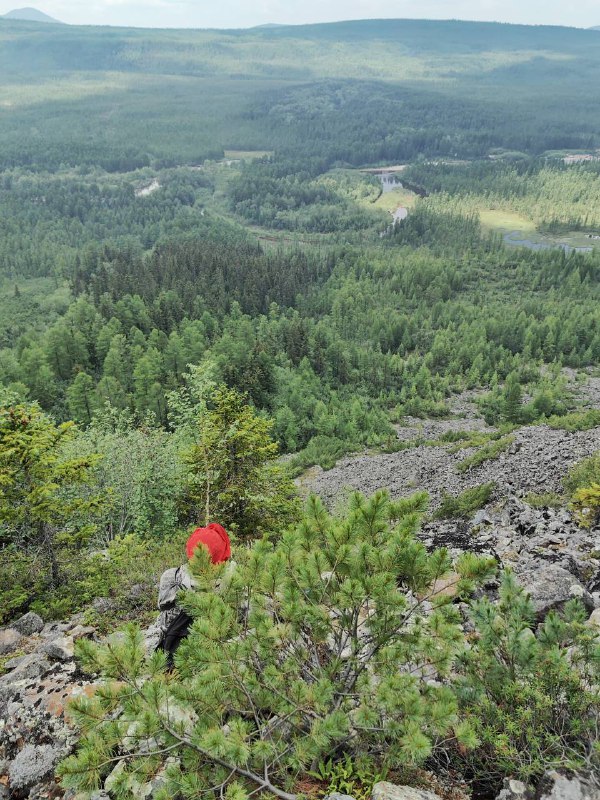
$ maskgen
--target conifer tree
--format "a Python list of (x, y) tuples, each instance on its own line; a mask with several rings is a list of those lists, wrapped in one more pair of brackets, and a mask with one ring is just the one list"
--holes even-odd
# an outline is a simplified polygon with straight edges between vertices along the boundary
[(294, 800), (298, 778), (314, 768), (320, 759), (345, 753), (371, 755), (389, 767), (422, 763), (442, 739), (471, 746), (477, 743), (469, 727), (461, 720), (453, 692), (443, 683), (463, 646), (459, 612), (448, 596), (448, 580), (440, 592), (440, 579), (455, 569), (454, 590), (459, 597), (494, 572), (491, 560), (464, 554), (454, 566), (445, 549), (429, 554), (414, 536), (427, 501), (424, 493), (393, 504), (384, 491), (368, 499), (353, 495), (346, 518), (331, 518), (318, 499), (311, 498), (303, 521), (275, 542), (266, 538), (235, 552), (236, 568), (228, 573), (208, 563), (208, 554), (198, 553), (192, 564), (200, 590), (186, 595), (185, 603), (194, 619), (189, 638), (177, 650), (175, 673), (165, 673), (166, 660), (162, 651), (145, 658), (141, 632), (131, 627), (124, 638), (100, 647), (86, 641), (79, 646), (85, 668), (103, 673), (107, 681), (92, 698), (77, 698), (71, 710), (84, 732), (77, 753), (65, 761), (61, 769), (64, 785), (81, 790), (94, 790), (121, 759), (111, 790), (124, 797), (160, 772), (167, 781), (159, 797), (201, 798), (210, 789), (238, 799), (262, 790), (285, 800)]
[(208, 407), (200, 413), (198, 441), (186, 455), (190, 470), (190, 496), (196, 507), (196, 517), (221, 521), (227, 528), (244, 537), (255, 537), (262, 532), (275, 530), (297, 513), (297, 503), (295, 490), (284, 469), (274, 461), (279, 448), (269, 435), (274, 423), (257, 414), (239, 391), (220, 386), (211, 393)]
[(80, 546), (90, 532), (90, 519), (101, 506), (101, 498), (85, 495), (81, 490), (91, 479), (90, 470), (97, 459), (93, 456), (66, 458), (60, 450), (73, 438), (76, 430), (72, 422), (58, 426), (35, 405), (15, 405), (0, 408), (0, 541), (6, 545), (17, 544), (30, 551), (39, 551), (48, 567), (52, 585), (59, 585), (61, 579), (59, 553), (61, 546)]

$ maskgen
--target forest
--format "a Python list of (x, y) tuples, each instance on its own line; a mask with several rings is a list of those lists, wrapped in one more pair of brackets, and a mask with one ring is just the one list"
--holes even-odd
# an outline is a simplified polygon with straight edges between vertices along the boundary
[[(129, 623), (114, 646), (81, 643), (80, 663), (109, 682), (93, 699), (81, 696), (72, 709), (82, 737), (78, 751), (58, 767), (63, 785), (91, 797), (131, 738), (143, 757), (130, 759), (111, 797), (132, 797), (131, 782), (155, 774), (165, 752), (182, 751), (156, 798), (199, 799), (216, 789), (229, 800), (244, 800), (259, 791), (288, 800), (323, 797), (325, 786), (367, 800), (372, 784), (387, 777), (416, 781), (424, 764), (460, 774), (476, 798), (494, 798), (509, 775), (537, 785), (548, 768), (598, 765), (598, 646), (576, 601), (541, 622), (516, 578), (485, 555), (426, 549), (418, 537), (423, 521), (467, 517), (493, 496), (493, 483), (475, 486), (431, 509), (424, 491), (398, 500), (382, 489), (370, 498), (355, 494), (333, 511), (298, 492), (304, 477), (353, 453), (391, 453), (413, 446), (396, 435), (403, 420), (445, 420), (458, 393), (471, 392), (486, 431), (451, 430), (444, 444), (469, 448), (462, 470), (511, 447), (515, 429), (538, 423), (569, 432), (597, 428), (599, 411), (582, 406), (564, 375), (596, 376), (600, 355), (600, 38), (598, 31), (479, 23), (392, 20), (226, 31), (170, 31), (42, 25), (0, 18), (0, 624), (31, 611), (51, 621), (82, 613), (103, 634)], [(145, 662), (139, 626), (153, 621), (155, 598), (131, 596), (131, 587), (146, 587), (179, 559), (187, 533), (205, 516), (219, 519), (231, 534), (240, 568), (222, 593), (198, 592), (189, 604), (195, 623), (171, 677), (160, 654)], [(597, 455), (570, 472), (561, 501), (587, 527), (598, 523), (600, 468)], [(165, 724), (162, 701), (187, 704), (196, 720), (194, 734)], [(192, 567), (201, 587), (213, 587), (221, 577), (197, 555)], [(364, 607), (373, 610), (367, 651), (374, 670), (362, 666)], [(438, 581), (449, 574), (456, 592), (440, 598)], [(145, 757), (143, 747), (155, 737), (161, 752)], [(434, 665), (441, 682), (420, 680)], [(112, 611), (91, 605), (108, 596)]]

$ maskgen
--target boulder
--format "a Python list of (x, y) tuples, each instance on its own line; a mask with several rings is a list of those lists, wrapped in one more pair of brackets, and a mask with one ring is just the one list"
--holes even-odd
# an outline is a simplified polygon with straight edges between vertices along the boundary
[(399, 786), (385, 781), (376, 783), (373, 787), (371, 800), (440, 800), (439, 795), (423, 789), (406, 786)]
[(40, 677), (47, 673), (51, 669), (51, 665), (44, 655), (39, 653), (35, 653), (12, 659), (5, 664), (6, 668), (12, 671), (0, 677), (0, 684), (5, 683), (13, 683), (18, 681), (32, 679)]
[(600, 631), (600, 608), (596, 608), (589, 617), (588, 624), (589, 625), (596, 628)]
[(525, 800), (529, 795), (529, 789), (526, 784), (518, 780), (509, 778), (504, 780), (503, 787), (495, 800)]
[(29, 636), (42, 631), (44, 627), (44, 622), (41, 617), (33, 612), (28, 612), (11, 624), (11, 628), (15, 629), (24, 636)]
[(74, 656), (74, 642), (72, 637), (60, 637), (44, 644), (40, 651), (47, 655), (50, 660), (65, 662), (73, 660)]
[(551, 610), (560, 610), (570, 599), (579, 598), (590, 613), (593, 609), (593, 602), (591, 597), (582, 585), (572, 574), (562, 567), (548, 562), (540, 562), (536, 568), (517, 572), (517, 579), (530, 595), (538, 621), (542, 621)]
[(18, 754), (9, 767), (9, 776), (10, 786), (12, 791), (23, 789), (41, 781), (52, 774), (55, 767), (61, 757), (60, 750), (50, 745), (26, 745)]
[(351, 796), (335, 792), (325, 796), (322, 800), (355, 800), (355, 798)]
[(12, 628), (6, 628), (0, 631), (0, 655), (8, 654), (17, 649), (23, 637), (18, 631)]
[(105, 597), (98, 597), (92, 602), (92, 607), (97, 613), (102, 614), (107, 613), (113, 610), (116, 606), (115, 601)]
[(70, 630), (69, 635), (74, 641), (84, 638), (92, 638), (96, 633), (96, 629), (92, 626), (86, 626), (79, 624)]
[(538, 800), (600, 800), (600, 787), (598, 783), (589, 781), (583, 777), (575, 775), (567, 777), (555, 771), (551, 771), (546, 774), (540, 783), (538, 790)]

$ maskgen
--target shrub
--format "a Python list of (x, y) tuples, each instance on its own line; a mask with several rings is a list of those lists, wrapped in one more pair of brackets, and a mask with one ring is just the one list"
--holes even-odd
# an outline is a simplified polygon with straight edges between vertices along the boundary
[(590, 457), (584, 459), (576, 464), (569, 472), (563, 482), (564, 487), (568, 494), (572, 496), (579, 489), (588, 487), (595, 483), (600, 483), (600, 450)]
[(600, 517), (600, 484), (592, 482), (591, 486), (578, 489), (574, 493), (571, 506), (579, 523), (585, 527), (591, 527)]
[(192, 563), (201, 590), (187, 594), (185, 603), (194, 617), (190, 635), (175, 654), (176, 672), (167, 675), (164, 653), (156, 653), (146, 660), (140, 631), (132, 627), (124, 640), (113, 640), (103, 647), (84, 641), (78, 646), (85, 668), (102, 673), (108, 681), (93, 698), (75, 699), (71, 712), (84, 731), (77, 753), (61, 765), (63, 785), (86, 791), (95, 789), (114, 765), (113, 758), (127, 754), (120, 771), (118, 792), (147, 780), (166, 764), (166, 785), (159, 797), (195, 797), (215, 788), (230, 797), (243, 797), (260, 789), (286, 800), (293, 800), (297, 782), (322, 760), (346, 754), (377, 757), (381, 767), (422, 763), (441, 740), (475, 744), (469, 727), (460, 718), (453, 692), (445, 683), (463, 643), (459, 612), (435, 581), (454, 569), (459, 598), (494, 573), (492, 560), (465, 554), (453, 565), (445, 549), (429, 554), (415, 536), (427, 497), (422, 494), (393, 504), (385, 492), (378, 492), (369, 500), (354, 494), (346, 518), (329, 517), (320, 501), (311, 498), (303, 521), (275, 542), (265, 538), (236, 553), (237, 566), (216, 592), (215, 585), (224, 568), (210, 566), (207, 555), (199, 552)]
[(600, 644), (592, 628), (585, 624), (586, 613), (577, 601), (569, 602), (562, 615), (551, 612), (536, 630), (534, 609), (525, 591), (518, 586), (513, 575), (507, 572), (502, 579), (499, 604), (495, 605), (486, 598), (471, 603), (471, 614), (475, 629), (470, 648), (461, 657), (457, 671), (460, 676), (455, 684), (461, 707), (480, 741), (477, 748), (463, 754), (462, 765), (470, 770), (479, 791), (494, 797), (505, 776), (513, 776), (525, 781), (535, 781), (549, 768), (577, 769), (585, 766), (598, 769), (600, 765), (598, 734), (600, 719)]
[(325, 761), (320, 761), (316, 770), (310, 771), (309, 775), (324, 785), (323, 795), (341, 794), (352, 797), (356, 800), (370, 800), (374, 784), (386, 779), (386, 770), (380, 770), (372, 759), (361, 757), (354, 759), (349, 755), (342, 759), (338, 760), (330, 758)]
[[(30, 556), (15, 549), (4, 550), (0, 573), (0, 625), (28, 610), (33, 610), (46, 619), (64, 619), (79, 611), (86, 609), (87, 622), (98, 626), (101, 631), (112, 630), (129, 620), (149, 621), (155, 614), (157, 586), (162, 571), (181, 562), (186, 534), (181, 533), (176, 536), (157, 542), (129, 536), (113, 542), (102, 552), (90, 553), (86, 550), (61, 554), (63, 580), (59, 586), (48, 585), (44, 572), (35, 556)], [(111, 602), (104, 613), (88, 608), (96, 597), (107, 597)], [(130, 593), (133, 586), (138, 587), (134, 594)]]
[(298, 475), (305, 469), (315, 465), (319, 465), (325, 470), (333, 468), (336, 464), (337, 460), (353, 450), (359, 449), (360, 445), (356, 444), (353, 448), (349, 443), (337, 438), (323, 435), (319, 435), (312, 438), (305, 449), (296, 455), (291, 461), (291, 466), (294, 475)]
[(468, 517), (474, 512), (484, 507), (489, 501), (495, 489), (495, 483), (491, 482), (467, 489), (455, 497), (443, 492), (442, 499), (440, 507), (434, 516), (437, 519), (447, 519), (459, 517)]
[(515, 437), (509, 435), (485, 445), (471, 455), (459, 462), (456, 467), (459, 472), (466, 472), (471, 469), (479, 466), (487, 460), (495, 459), (503, 452), (504, 452), (515, 442)]
[(212, 519), (219, 520), (226, 528), (243, 537), (255, 537), (266, 531), (274, 531), (291, 520), (297, 519), (299, 509), (295, 489), (284, 467), (274, 461), (279, 448), (270, 435), (273, 423), (259, 415), (239, 391), (222, 386), (214, 390), (210, 397), (209, 407), (201, 414), (197, 441), (185, 456), (189, 471), (189, 492), (193, 517), (205, 519), (205, 525)]
[(539, 494), (533, 493), (527, 493), (523, 499), (525, 503), (536, 509), (551, 508), (560, 508), (565, 505), (565, 501), (559, 494), (551, 492)]
[(547, 423), (551, 428), (567, 430), (571, 432), (584, 431), (590, 430), (596, 427), (600, 426), (600, 410), (596, 409), (590, 409), (590, 410), (575, 412), (561, 416), (553, 416), (548, 419)]

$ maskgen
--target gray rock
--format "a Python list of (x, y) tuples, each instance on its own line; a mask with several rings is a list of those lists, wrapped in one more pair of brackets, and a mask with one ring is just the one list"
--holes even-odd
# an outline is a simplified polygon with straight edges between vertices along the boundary
[(40, 649), (43, 653), (47, 655), (50, 660), (65, 662), (73, 660), (74, 656), (74, 640), (70, 637), (61, 637), (46, 643)]
[(0, 677), (0, 685), (4, 683), (11, 683), (23, 680), (32, 679), (43, 676), (51, 669), (51, 665), (45, 656), (39, 653), (34, 653), (22, 657), (18, 659), (11, 659), (11, 662), (19, 662), (12, 667), (10, 672)]
[(150, 655), (155, 651), (161, 637), (162, 632), (157, 621), (144, 631), (144, 645), (146, 653)]
[(551, 771), (545, 775), (540, 784), (541, 789), (538, 789), (538, 796), (539, 800), (600, 800), (600, 784), (591, 782), (580, 776), (567, 777), (555, 771)]
[(96, 633), (96, 629), (92, 626), (86, 626), (79, 624), (70, 630), (69, 635), (74, 641), (84, 638), (92, 638)]
[(439, 795), (425, 790), (407, 786), (399, 786), (385, 781), (374, 784), (372, 792), (372, 800), (440, 800)]
[(355, 800), (355, 798), (351, 796), (335, 792), (325, 796), (322, 800)]
[(92, 608), (99, 613), (107, 613), (115, 608), (115, 602), (109, 598), (99, 597), (94, 600), (92, 604)]
[(522, 781), (509, 778), (504, 780), (503, 784), (503, 788), (497, 796), (496, 800), (524, 800), (528, 797), (529, 789)]
[(0, 655), (4, 655), (13, 652), (19, 645), (23, 637), (18, 631), (12, 628), (6, 628), (0, 631)]
[(31, 786), (52, 774), (55, 767), (61, 757), (61, 751), (50, 745), (35, 746), (31, 745), (26, 745), (12, 762), (9, 768), (9, 778), (11, 790), (18, 790)]
[(489, 525), (493, 524), (493, 520), (489, 514), (484, 508), (476, 512), (471, 522), (471, 526), (475, 527), (483, 524), (487, 524)]
[(141, 583), (132, 585), (128, 592), (128, 599), (133, 600), (138, 600), (143, 598), (147, 596), (149, 591), (148, 586)]
[(597, 628), (600, 633), (600, 608), (596, 608), (589, 617), (588, 622), (589, 625)]
[(11, 627), (23, 635), (28, 636), (42, 631), (44, 627), (44, 622), (41, 617), (33, 612), (28, 612), (11, 624)]
[(560, 609), (570, 600), (576, 597), (581, 600), (590, 613), (593, 609), (593, 601), (589, 594), (570, 572), (558, 565), (544, 562), (540, 562), (534, 569), (528, 569), (524, 571), (517, 570), (517, 578), (519, 582), (529, 593), (536, 613), (537, 619), (541, 621), (551, 610)]

